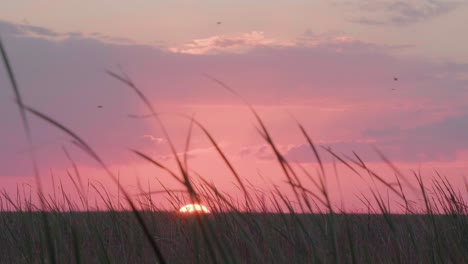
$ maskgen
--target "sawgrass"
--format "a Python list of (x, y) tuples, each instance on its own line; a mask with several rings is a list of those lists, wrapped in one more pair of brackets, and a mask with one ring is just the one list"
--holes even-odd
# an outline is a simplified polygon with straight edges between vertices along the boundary
[[(267, 193), (255, 191), (237, 171), (209, 131), (193, 117), (184, 116), (191, 123), (184, 152), (189, 149), (192, 127), (200, 128), (235, 179), (243, 197), (231, 197), (204, 178), (189, 169), (186, 156), (180, 157), (155, 107), (125, 74), (107, 73), (133, 91), (150, 113), (148, 117), (158, 124), (168, 142), (177, 165), (176, 171), (138, 150), (129, 150), (144, 160), (169, 174), (182, 186), (180, 190), (165, 189), (157, 192), (166, 194), (175, 208), (181, 205), (180, 194), (192, 203), (202, 202), (210, 206), (212, 214), (183, 215), (160, 209), (151, 202), (153, 193), (130, 194), (120, 183), (119, 176), (114, 174), (86, 141), (59, 121), (40, 111), (24, 104), (7, 54), (0, 41), (0, 49), (21, 115), (29, 144), (33, 144), (28, 120), (32, 117), (42, 120), (65, 134), (85, 153), (96, 161), (121, 192), (123, 201), (113, 202), (104, 186), (91, 185), (106, 206), (104, 211), (90, 211), (77, 167), (65, 149), (65, 154), (72, 163), (75, 173), (68, 173), (69, 178), (79, 195), (79, 201), (73, 200), (66, 191), (54, 196), (42, 192), (40, 173), (34, 170), (38, 188), (39, 204), (35, 204), (26, 195), (11, 197), (5, 190), (0, 197), (0, 263), (300, 263), (468, 263), (468, 207), (462, 195), (468, 188), (455, 189), (445, 177), (438, 175), (427, 187), (419, 174), (413, 174), (419, 186), (412, 186), (409, 179), (379, 152), (383, 162), (393, 169), (396, 183), (375, 172), (356, 154), (352, 157), (342, 157), (329, 148), (321, 147), (355, 174), (369, 176), (400, 200), (403, 214), (392, 214), (382, 195), (375, 190), (370, 197), (361, 197), (369, 214), (352, 214), (337, 210), (332, 205), (326, 183), (329, 177), (316, 146), (304, 128), (298, 122), (298, 127), (313, 152), (319, 168), (313, 173), (299, 166), (292, 166), (279, 150), (266, 126), (254, 108), (231, 87), (211, 76), (207, 77), (242, 100), (257, 121), (258, 132), (272, 150), (293, 196), (287, 196), (277, 188)], [(413, 192), (419, 192), (423, 198), (425, 209), (416, 211), (412, 208), (405, 192), (408, 188)], [(30, 148), (31, 159), (36, 167), (34, 150)], [(312, 183), (314, 189), (307, 188), (305, 182)]]

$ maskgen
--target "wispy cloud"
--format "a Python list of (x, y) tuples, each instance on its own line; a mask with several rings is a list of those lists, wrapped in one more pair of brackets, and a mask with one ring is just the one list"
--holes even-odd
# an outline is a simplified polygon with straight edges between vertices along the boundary
[[(193, 148), (189, 150), (186, 152), (178, 152), (176, 155), (180, 158), (184, 157), (185, 155), (188, 159), (192, 159), (203, 155), (215, 154), (217, 152), (215, 147), (201, 147), (199, 148)], [(166, 161), (175, 159), (173, 154), (166, 154), (164, 155), (156, 155), (155, 158), (157, 159)], [(222, 148), (226, 146), (227, 145), (221, 144), (218, 146)]]
[(161, 144), (165, 143), (167, 141), (163, 138), (159, 137), (155, 137), (152, 135), (143, 135), (143, 138), (147, 139), (153, 142), (158, 145)]
[(276, 47), (280, 48), (289, 47), (312, 47), (320, 45), (332, 45), (357, 42), (356, 40), (351, 37), (344, 34), (315, 34), (308, 30), (305, 35), (293, 40), (283, 40), (267, 37), (265, 33), (260, 31), (254, 31), (245, 33), (230, 35), (220, 35), (199, 39), (195, 39), (187, 43), (180, 46), (167, 48), (168, 50), (175, 53), (196, 54), (209, 54), (232, 53), (245, 53), (250, 51), (255, 48), (264, 47)]
[[(240, 149), (236, 154), (237, 156), (242, 157), (253, 157), (260, 160), (272, 160), (276, 158), (273, 151), (272, 150), (270, 145), (266, 144), (258, 144), (260, 145), (245, 146)], [(288, 147), (289, 146), (278, 146), (281, 150), (281, 152), (287, 151)]]
[(239, 53), (247, 51), (258, 46), (287, 46), (292, 44), (288, 42), (266, 37), (264, 32), (258, 31), (251, 31), (253, 32), (231, 35), (226, 35), (212, 36), (207, 38), (195, 39), (179, 47), (173, 47), (169, 48), (170, 51), (178, 53), (195, 54), (213, 54), (223, 52)]

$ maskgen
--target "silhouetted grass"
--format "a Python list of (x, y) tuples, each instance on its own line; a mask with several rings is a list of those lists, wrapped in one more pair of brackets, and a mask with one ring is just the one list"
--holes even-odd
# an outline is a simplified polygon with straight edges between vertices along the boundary
[[(59, 180), (60, 193), (46, 194), (41, 189), (39, 172), (37, 172), (39, 206), (33, 203), (31, 197), (18, 191), (15, 198), (5, 191), (0, 194), (0, 263), (273, 263), (468, 263), (468, 207), (461, 189), (455, 189), (446, 178), (438, 173), (428, 186), (416, 171), (413, 176), (418, 184), (419, 190), (382, 153), (378, 152), (383, 161), (393, 170), (396, 184), (374, 171), (355, 153), (353, 158), (335, 153), (332, 149), (322, 146), (328, 153), (352, 172), (362, 178), (367, 177), (396, 196), (404, 214), (392, 214), (388, 204), (376, 188), (371, 189), (371, 197), (362, 196), (363, 205), (369, 209), (369, 214), (354, 214), (339, 210), (332, 204), (327, 183), (328, 174), (316, 146), (304, 128), (298, 123), (298, 127), (312, 151), (318, 166), (317, 171), (311, 172), (299, 165), (294, 167), (281, 152), (257, 111), (231, 87), (211, 76), (206, 76), (242, 100), (257, 121), (258, 131), (273, 152), (293, 196), (288, 196), (276, 186), (270, 191), (258, 190), (238, 173), (211, 133), (195, 117), (184, 116), (190, 123), (185, 148), (188, 153), (193, 128), (200, 128), (234, 178), (242, 195), (238, 197), (231, 197), (201, 175), (189, 169), (187, 157), (180, 158), (168, 133), (155, 108), (141, 90), (125, 74), (107, 73), (133, 91), (150, 112), (149, 116), (160, 126), (168, 142), (177, 165), (176, 171), (138, 150), (128, 150), (167, 174), (179, 183), (178, 189), (166, 188), (159, 178), (163, 190), (132, 195), (122, 185), (119, 179), (87, 142), (67, 126), (45, 114), (24, 104), (4, 47), (0, 42), (2, 58), (14, 91), (28, 139), (32, 145), (28, 114), (41, 119), (69, 137), (77, 147), (95, 160), (118, 187), (118, 198), (122, 194), (129, 207), (113, 200), (107, 190), (101, 183), (88, 183), (105, 205), (105, 211), (91, 211), (79, 169), (65, 147), (64, 154), (72, 165), (72, 172), (67, 171), (68, 178), (78, 193), (79, 201), (74, 201), (64, 189), (62, 179)], [(176, 212), (177, 208), (186, 202), (210, 205), (211, 214), (182, 215)], [(424, 210), (411, 208), (405, 188), (420, 192), (424, 203)], [(154, 194), (166, 194), (175, 211), (167, 211), (156, 206), (152, 201)], [(35, 158), (31, 149), (33, 167)], [(315, 189), (308, 188), (311, 184)]]

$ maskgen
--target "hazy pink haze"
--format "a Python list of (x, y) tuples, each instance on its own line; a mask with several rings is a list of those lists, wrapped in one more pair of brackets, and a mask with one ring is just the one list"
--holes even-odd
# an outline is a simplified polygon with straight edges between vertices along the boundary
[[(420, 0), (410, 2), (389, 0), (375, 1), (247, 1), (134, 1), (83, 1), (79, 3), (50, 1), (11, 1), (3, 4), (0, 13), (0, 36), (6, 47), (26, 104), (35, 108), (68, 126), (92, 145), (114, 172), (119, 172), (123, 183), (132, 191), (138, 192), (138, 184), (157, 190), (161, 189), (156, 177), (169, 187), (180, 188), (171, 178), (127, 150), (137, 149), (174, 168), (174, 161), (165, 138), (153, 119), (129, 117), (149, 113), (131, 90), (108, 75), (104, 71), (125, 72), (150, 99), (161, 116), (182, 156), (190, 122), (176, 114), (192, 115), (209, 130), (242, 176), (260, 188), (269, 189), (275, 183), (288, 193), (285, 178), (271, 150), (256, 130), (257, 123), (243, 102), (204, 75), (210, 75), (226, 83), (247, 99), (260, 114), (279, 148), (289, 161), (314, 171), (316, 167), (315, 158), (293, 119), (299, 120), (317, 145), (330, 147), (337, 152), (352, 157), (354, 151), (373, 168), (393, 182), (393, 174), (374, 151), (373, 145), (410, 176), (412, 169), (421, 171), (429, 180), (437, 169), (464, 192), (468, 153), (468, 55), (465, 49), (468, 42), (468, 35), (463, 33), (468, 21), (468, 7), (464, 1)], [(0, 184), (9, 194), (33, 184), (28, 147), (14, 95), (2, 63), (0, 70)], [(116, 190), (96, 164), (71, 142), (70, 138), (42, 121), (30, 116), (35, 148), (44, 185), (51, 192), (61, 179), (66, 188), (73, 189), (66, 173), (72, 166), (63, 151), (63, 146), (70, 152), (83, 174), (93, 182), (101, 182), (112, 191)], [(235, 179), (202, 132), (195, 127), (188, 156), (189, 167), (234, 195), (239, 191), (234, 185)], [(339, 165), (340, 185), (333, 176), (328, 184), (337, 205), (342, 198), (353, 210), (359, 210), (361, 204), (354, 194), (368, 191), (370, 182), (359, 178), (344, 166)], [(333, 175), (332, 157), (321, 151), (328, 170)]]

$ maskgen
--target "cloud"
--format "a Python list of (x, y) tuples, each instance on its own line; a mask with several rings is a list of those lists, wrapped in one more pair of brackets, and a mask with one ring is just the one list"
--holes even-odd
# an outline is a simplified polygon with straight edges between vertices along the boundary
[(360, 17), (362, 18), (352, 19), (350, 21), (360, 24), (368, 25), (373, 26), (387, 25), (388, 23), (384, 21), (376, 19), (374, 19), (366, 17)]
[[(259, 33), (206, 39), (195, 43), (192, 49), (201, 51), (196, 56), (182, 52), (186, 47), (174, 52), (164, 48), (132, 44), (122, 44), (106, 41), (97, 34), (92, 38), (79, 32), (62, 34), (68, 36), (59, 41), (52, 39), (53, 32), (29, 28), (36, 35), (25, 33), (21, 25), (0, 21), (0, 31), (26, 103), (60, 121), (86, 139), (109, 164), (126, 164), (137, 159), (127, 148), (138, 149), (147, 153), (170, 154), (167, 144), (149, 144), (149, 138), (141, 135), (151, 135), (154, 139), (162, 137), (162, 133), (148, 120), (127, 118), (129, 113), (147, 113), (131, 90), (105, 73), (108, 68), (120, 72), (116, 65), (122, 64), (126, 72), (157, 107), (158, 111), (174, 111), (174, 105), (199, 104), (207, 105), (240, 104), (237, 99), (203, 76), (205, 72), (227, 83), (255, 105), (275, 107), (285, 105), (303, 106), (302, 114), (308, 123), (316, 116), (324, 121), (319, 126), (328, 126), (329, 133), (351, 129), (358, 123), (375, 130), (383, 127), (372, 127), (368, 123), (385, 123), (392, 127), (411, 116), (415, 119), (430, 119), (432, 114), (442, 115), (439, 120), (451, 113), (437, 113), (418, 106), (422, 103), (435, 107), (445, 105), (453, 108), (467, 101), (468, 80), (460, 77), (468, 74), (468, 65), (448, 63), (439, 64), (422, 60), (394, 57), (392, 49), (359, 41), (340, 33), (320, 35), (309, 32), (291, 43), (283, 43)], [(14, 96), (2, 65), (0, 69), (0, 86), (8, 89), (0, 89), (0, 139), (0, 175), (24, 175), (30, 173), (25, 141)], [(74, 152), (79, 152), (68, 139), (43, 122), (31, 117), (35, 142), (44, 168), (70, 166), (62, 151), (61, 145), (69, 147), (80, 163), (93, 164), (90, 158)], [(187, 119), (169, 118), (166, 122), (171, 126), (171, 136), (175, 142), (186, 142)], [(252, 125), (245, 115), (238, 115), (241, 125), (235, 129), (248, 132)], [(278, 133), (289, 133), (288, 129), (272, 114), (266, 116), (266, 121), (277, 122)], [(264, 146), (252, 151), (260, 159), (267, 159), (271, 153)], [(217, 135), (222, 139), (229, 131), (220, 127)], [(389, 148), (397, 147), (402, 141), (388, 141)], [(279, 143), (285, 146), (284, 152), (289, 150), (287, 137)], [(374, 119), (364, 122), (363, 115), (374, 115)], [(453, 141), (446, 145), (449, 153), (453, 153)], [(467, 113), (468, 109), (458, 109), (460, 114)], [(399, 82), (393, 82), (393, 76), (398, 76)], [(338, 121), (332, 120), (336, 115), (342, 118)], [(210, 52), (213, 50), (224, 50), (227, 52)], [(245, 48), (242, 53), (233, 50)], [(209, 128), (219, 129), (212, 123)], [(401, 101), (412, 103), (403, 106)], [(436, 127), (445, 123), (433, 123)], [(365, 109), (358, 113), (359, 107)]]
[(109, 43), (120, 44), (133, 44), (134, 41), (127, 38), (110, 36), (98, 33), (87, 34), (80, 32), (58, 32), (42, 27), (26, 23), (20, 24), (16, 24), (5, 21), (0, 20), (0, 34), (21, 37), (36, 38), (59, 42), (68, 40), (74, 38), (86, 39), (90, 39)]
[[(342, 158), (344, 158), (343, 154), (353, 158), (353, 151), (359, 154), (362, 159), (368, 161), (372, 161), (376, 159), (371, 154), (370, 142), (354, 140), (350, 141), (342, 141), (325, 144), (317, 144), (316, 147), (322, 162), (330, 162), (334, 159), (333, 156), (323, 149), (324, 147), (329, 148), (335, 153), (339, 155)], [(295, 162), (303, 163), (316, 162), (316, 158), (314, 153), (310, 145), (306, 144), (299, 144), (289, 149), (284, 155), (287, 160)]]
[(143, 138), (145, 138), (153, 142), (157, 145), (165, 143), (167, 141), (163, 138), (159, 137), (155, 137), (151, 135), (143, 135)]
[[(266, 144), (258, 144), (260, 145), (245, 146), (240, 149), (236, 154), (237, 156), (242, 157), (255, 157), (256, 159), (263, 160), (274, 160), (277, 158), (272, 150), (270, 145)], [(285, 146), (277, 146), (279, 147), (281, 151), (279, 152), (284, 152), (289, 147)]]
[[(468, 114), (447, 117), (439, 121), (424, 125), (417, 126), (413, 128), (404, 129), (397, 127), (389, 127), (381, 129), (368, 129), (362, 132), (365, 140), (355, 140), (332, 142), (317, 144), (320, 154), (325, 162), (331, 161), (332, 156), (320, 147), (330, 147), (336, 154), (344, 154), (349, 157), (353, 157), (353, 151), (357, 153), (362, 159), (368, 162), (377, 162), (381, 160), (373, 148), (376, 147), (392, 161), (414, 162), (453, 161), (457, 160), (457, 155), (468, 148)], [(308, 144), (299, 144), (288, 148), (283, 155), (290, 161), (307, 163), (316, 161), (314, 153)], [(275, 158), (271, 153), (267, 156), (261, 156), (265, 159), (273, 159)], [(247, 154), (257, 155), (257, 152), (251, 152)]]
[(312, 47), (322, 45), (337, 45), (358, 42), (351, 37), (344, 34), (333, 33), (325, 34), (315, 34), (308, 30), (305, 35), (293, 41), (286, 41), (267, 37), (264, 32), (256, 31), (246, 33), (230, 35), (222, 35), (199, 39), (195, 39), (181, 46), (168, 48), (169, 51), (176, 53), (195, 54), (193, 55), (209, 54), (232, 53), (236, 54), (249, 52), (257, 48), (267, 47), (274, 48), (303, 47)]
[[(199, 148), (193, 148), (189, 150), (186, 152), (178, 152), (177, 155), (180, 158), (184, 158), (185, 155), (188, 159), (193, 159), (199, 157), (203, 155), (207, 155), (217, 153), (217, 151), (215, 147), (203, 147)], [(154, 158), (158, 160), (168, 161), (169, 160), (173, 160), (175, 159), (173, 154), (171, 152), (170, 154), (160, 155), (155, 155)], [(221, 147), (225, 144), (220, 144), (219, 147)]]
[(296, 46), (301, 46), (312, 47), (322, 45), (346, 44), (350, 44), (355, 43), (360, 44), (358, 43), (363, 43), (346, 34), (342, 32), (336, 31), (325, 32), (319, 34), (308, 29), (307, 29), (304, 36), (300, 37), (294, 42)]
[[(397, 157), (405, 160), (416, 161), (448, 161), (456, 159), (459, 152), (468, 149), (468, 114), (466, 113), (460, 115), (450, 116), (439, 121), (404, 130), (400, 132), (400, 139), (396, 140), (383, 140), (383, 144), (388, 146), (393, 145), (401, 146)], [(394, 136), (395, 134), (389, 134), (388, 136)]]
[(376, 137), (378, 138), (392, 136), (396, 136), (400, 135), (401, 131), (401, 128), (400, 128), (396, 126), (393, 127), (389, 127), (381, 129), (366, 129), (363, 133), (364, 136), (368, 137), (372, 137), (372, 138)]
[(406, 26), (432, 19), (446, 14), (451, 12), (465, 4), (463, 1), (439, 0), (425, 0), (405, 1), (385, 0), (375, 1), (365, 0), (363, 1), (341, 1), (340, 4), (349, 7), (356, 12), (356, 8), (365, 14), (360, 17), (351, 19), (349, 20), (356, 23), (375, 26), (382, 25), (387, 25)]
[(41, 36), (53, 37), (57, 37), (61, 35), (61, 34), (58, 33), (53, 31), (46, 28), (41, 27), (37, 26), (29, 25), (22, 25), (21, 24), (20, 29), (22, 29), (24, 33), (29, 34), (33, 34)]
[(227, 35), (215, 36), (199, 39), (195, 39), (190, 42), (179, 47), (172, 47), (168, 49), (172, 52), (190, 54), (214, 54), (224, 52), (238, 53), (247, 51), (255, 47), (262, 46), (286, 46), (291, 45), (290, 43), (266, 37), (264, 32), (253, 31), (251, 32), (234, 35)]
[(27, 24), (15, 24), (0, 20), (0, 32), (4, 34), (14, 35), (35, 36), (56, 37), (60, 35), (59, 33), (53, 31), (46, 28)]
[[(352, 155), (352, 151), (363, 154), (366, 161), (371, 160), (375, 160), (375, 153), (371, 153), (372, 149), (370, 144), (375, 143), (374, 141), (358, 140), (351, 140), (349, 141), (338, 141), (326, 143), (317, 143), (315, 146), (323, 162), (330, 162), (333, 160), (333, 156), (328, 153), (323, 147), (330, 148), (337, 154), (341, 154)], [(292, 162), (305, 163), (316, 162), (316, 157), (311, 147), (307, 142), (302, 144), (290, 145), (276, 145), (280, 152), (287, 161)], [(238, 153), (239, 156), (244, 157), (254, 157), (261, 160), (276, 160), (277, 158), (269, 145), (263, 144), (265, 145), (245, 147)]]

